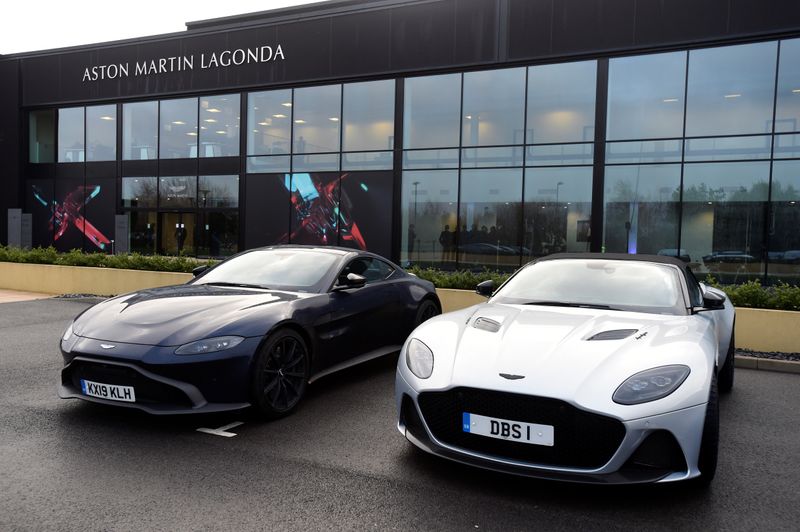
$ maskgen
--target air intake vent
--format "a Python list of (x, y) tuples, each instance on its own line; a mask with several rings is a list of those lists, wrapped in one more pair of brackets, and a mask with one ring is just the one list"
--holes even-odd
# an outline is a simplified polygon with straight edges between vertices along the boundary
[(637, 329), (621, 329), (615, 330), (604, 331), (596, 334), (588, 338), (587, 341), (604, 340), (620, 340), (628, 337), (632, 335), (637, 332)]
[(478, 317), (473, 323), (473, 327), (482, 330), (489, 332), (498, 332), (501, 326), (500, 322), (484, 317)]

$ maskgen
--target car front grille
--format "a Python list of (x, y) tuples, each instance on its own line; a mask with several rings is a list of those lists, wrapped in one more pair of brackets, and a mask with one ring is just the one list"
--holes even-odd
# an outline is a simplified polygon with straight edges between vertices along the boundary
[[(424, 392), (419, 395), (418, 401), (424, 420), (436, 439), (448, 445), (486, 455), (534, 464), (586, 469), (599, 468), (608, 462), (619, 447), (625, 435), (624, 425), (619, 420), (579, 409), (562, 400), (471, 388), (460, 387), (440, 392)], [(554, 426), (554, 445), (550, 447), (492, 438), (462, 431), (462, 417), (464, 412), (507, 420)]]
[(152, 379), (130, 367), (96, 361), (74, 360), (62, 375), (63, 384), (68, 384), (79, 390), (81, 389), (81, 379), (102, 383), (134, 387), (135, 394), (137, 403), (161, 404), (188, 407), (193, 405), (185, 393), (175, 387)]

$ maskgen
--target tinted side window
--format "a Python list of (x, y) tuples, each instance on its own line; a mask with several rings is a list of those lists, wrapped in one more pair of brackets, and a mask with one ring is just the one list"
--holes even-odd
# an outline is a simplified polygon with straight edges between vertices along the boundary
[(394, 270), (391, 266), (382, 261), (365, 257), (361, 257), (353, 260), (345, 266), (339, 277), (339, 283), (343, 283), (346, 277), (350, 273), (354, 273), (365, 277), (368, 284), (374, 282), (386, 279)]

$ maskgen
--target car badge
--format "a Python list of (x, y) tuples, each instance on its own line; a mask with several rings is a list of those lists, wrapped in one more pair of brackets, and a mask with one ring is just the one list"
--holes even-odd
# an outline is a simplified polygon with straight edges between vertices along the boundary
[(106, 349), (112, 349), (116, 347), (116, 345), (112, 344), (107, 344), (101, 343), (100, 346), (101, 348)]
[(504, 378), (510, 380), (517, 380), (525, 378), (525, 376), (523, 375), (519, 375), (503, 373), (498, 374)]

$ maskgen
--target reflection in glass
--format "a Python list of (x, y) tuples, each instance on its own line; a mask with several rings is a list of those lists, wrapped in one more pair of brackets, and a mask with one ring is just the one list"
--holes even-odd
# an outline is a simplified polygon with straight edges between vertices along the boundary
[(465, 168), (492, 167), (510, 167), (523, 165), (523, 146), (517, 147), (501, 147), (479, 148), (466, 148), (462, 150), (461, 166)]
[(700, 262), (695, 271), (701, 279), (708, 273), (725, 284), (741, 283), (759, 277), (764, 272), (763, 255), (764, 251), (763, 232), (769, 185), (769, 162), (686, 164), (684, 170), (683, 207), (681, 225), (681, 246), (691, 257), (694, 262)]
[(224, 175), (222, 176), (200, 176), (198, 187), (198, 206), (202, 208), (236, 208), (239, 204), (239, 176), (233, 175)]
[(76, 107), (74, 108), (63, 108), (58, 110), (58, 162), (84, 162), (84, 107)]
[(293, 120), (294, 126), (293, 154), (313, 153), (338, 152), (340, 147), (339, 136), (341, 97), (341, 85), (324, 86), (303, 88), (294, 90)]
[(681, 137), (683, 132), (684, 100), (687, 52), (673, 52), (629, 57), (614, 58), (609, 61), (607, 136), (608, 140), (663, 138)]
[(525, 172), (524, 197), (523, 262), (527, 262), (537, 257), (558, 252), (585, 252), (589, 250), (590, 242), (590, 225), (592, 190), (592, 167), (562, 167), (560, 168), (527, 168)]
[(771, 205), (771, 215), (768, 226), (769, 242), (769, 257), (768, 280), (772, 283), (780, 281), (796, 285), (800, 284), (800, 231), (796, 228), (800, 227), (800, 161), (776, 161), (773, 166), (772, 176)]
[(458, 190), (458, 170), (435, 170), (433, 171), (404, 171), (402, 179), (401, 208), (402, 227), (401, 238), (401, 264), (411, 263), (448, 268), (453, 268), (456, 260), (456, 241)]
[(351, 153), (343, 153), (342, 170), (391, 170), (393, 167), (393, 152), (385, 151), (387, 152), (373, 152)]
[(678, 255), (678, 231), (681, 169), (679, 163), (670, 165), (651, 165), (607, 166), (605, 171), (604, 216), (603, 248), (605, 252)]
[(468, 73), (464, 74), (462, 132), (462, 146), (481, 146), (523, 144), (525, 87), (525, 68), (514, 68)]
[(250, 157), (247, 158), (247, 173), (282, 173), (290, 171), (290, 155), (272, 155), (274, 156)]
[(194, 158), (198, 157), (197, 150), (197, 124), (198, 102), (197, 98), (188, 98), (173, 100), (162, 100), (160, 106), (160, 148), (159, 155), (161, 159)]
[(122, 207), (133, 208), (155, 208), (157, 205), (158, 181), (157, 177), (123, 177), (121, 195)]
[(153, 101), (123, 104), (123, 160), (149, 160), (157, 158), (158, 136), (158, 102)]
[(248, 97), (248, 132), (247, 155), (280, 155), (289, 154), (291, 150), (292, 89), (280, 90), (250, 93)]
[(200, 157), (223, 157), (239, 155), (240, 111), (240, 96), (236, 94), (200, 97)]
[(409, 78), (405, 79), (404, 96), (404, 149), (450, 147), (459, 145), (460, 110), (461, 102), (461, 74), (448, 74), (435, 76)]
[(171, 176), (169, 177), (161, 177), (159, 183), (159, 200), (160, 208), (165, 209), (196, 207), (197, 190), (197, 178), (194, 176)]
[(594, 141), (594, 135), (597, 61), (586, 61), (533, 67), (528, 68), (528, 88), (527, 133), (526, 144)]
[(135, 211), (127, 213), (129, 220), (129, 244), (131, 252), (146, 254), (153, 254), (156, 250), (157, 228), (157, 212)]
[(526, 146), (526, 157), (525, 162), (526, 166), (544, 166), (567, 165), (589, 165), (593, 164), (594, 143), (585, 143), (581, 144), (562, 144), (530, 146)]
[(101, 106), (90, 106), (86, 108), (86, 127), (87, 161), (111, 161), (116, 160), (116, 152), (117, 112), (116, 105), (103, 105)]
[(232, 255), (238, 252), (238, 236), (239, 216), (238, 212), (204, 212), (199, 214), (197, 252), (198, 256), (219, 257), (224, 257)]
[(774, 135), (774, 144), (775, 142), (773, 157), (777, 159), (782, 158), (800, 158), (800, 134)]
[(438, 169), (457, 168), (459, 163), (459, 149), (442, 149), (440, 150), (422, 150), (404, 151), (403, 156), (403, 169)]
[(777, 42), (769, 42), (690, 51), (686, 127), (686, 136), (702, 136), (771, 133), (777, 53)]
[(55, 161), (55, 114), (53, 109), (33, 111), (29, 112), (29, 162), (34, 163), (51, 163)]
[(195, 254), (195, 221), (196, 217), (194, 213), (178, 212), (160, 212), (159, 217), (161, 229), (160, 240), (160, 253), (168, 255), (191, 255)]
[(775, 132), (791, 132), (800, 131), (800, 39), (780, 41), (780, 52), (776, 112)]
[(394, 100), (395, 84), (394, 80), (382, 80), (369, 82), (345, 84), (343, 96), (343, 151), (361, 151), (394, 149)]
[(292, 159), (293, 171), (308, 172), (335, 171), (339, 170), (339, 159), (340, 155), (337, 153), (329, 153), (325, 154), (292, 155)]
[(607, 142), (606, 147), (606, 163), (610, 164), (617, 163), (664, 163), (681, 162), (683, 141), (676, 139), (674, 140), (653, 140), (621, 142)]
[(756, 159), (770, 159), (772, 136), (763, 135), (761, 136), (726, 137), (687, 139), (685, 143), (684, 161), (710, 161)]
[(469, 267), (489, 267), (497, 269), (512, 269), (520, 266), (520, 254), (529, 255), (530, 249), (520, 249), (518, 241), (522, 199), (522, 169), (494, 169), (492, 170), (461, 170), (461, 200), (459, 214), (460, 218), (458, 239), (459, 265)]

